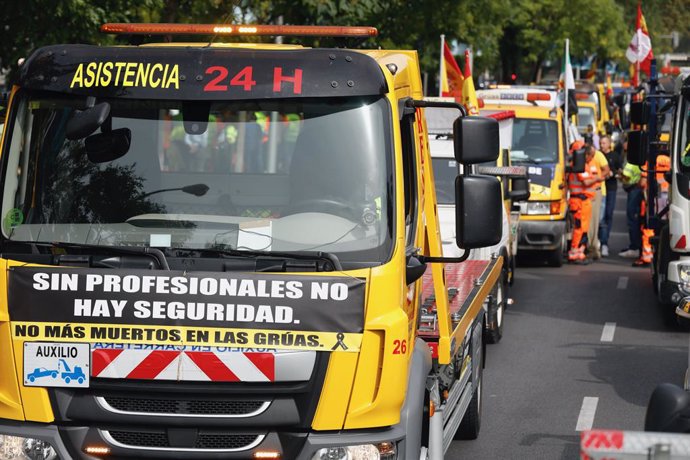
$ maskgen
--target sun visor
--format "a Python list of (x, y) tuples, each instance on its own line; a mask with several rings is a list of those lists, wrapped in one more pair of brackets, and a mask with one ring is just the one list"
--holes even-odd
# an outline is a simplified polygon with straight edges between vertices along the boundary
[(207, 47), (101, 47), (86, 45), (56, 45), (40, 48), (21, 66), (19, 84), (26, 88), (102, 98), (122, 98), (180, 100), (238, 100), (271, 98), (344, 97), (382, 95), (388, 90), (382, 70), (373, 58), (351, 50), (335, 49), (250, 50)]

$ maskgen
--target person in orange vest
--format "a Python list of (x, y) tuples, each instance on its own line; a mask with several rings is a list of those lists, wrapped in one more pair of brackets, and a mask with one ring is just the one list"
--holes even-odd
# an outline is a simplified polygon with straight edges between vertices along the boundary
[[(655, 203), (657, 212), (661, 211), (666, 205), (668, 198), (669, 184), (664, 177), (664, 173), (670, 171), (670, 158), (665, 155), (658, 155), (656, 160), (655, 177), (657, 184), (657, 198)], [(640, 257), (632, 263), (633, 266), (640, 267), (649, 266), (653, 260), (653, 249), (651, 243), (651, 239), (654, 235), (654, 230), (645, 226), (645, 221), (644, 219), (641, 227), (642, 237), (642, 252)], [(641, 216), (646, 215), (647, 203), (647, 199), (646, 194), (641, 206)], [(646, 181), (647, 175), (647, 164), (642, 171), (642, 179)]]
[[(573, 219), (573, 229), (570, 249), (568, 253), (568, 262), (573, 263), (586, 263), (586, 258), (582, 241), (583, 237), (586, 233), (589, 227), (592, 209), (592, 200), (595, 196), (595, 192), (594, 187), (603, 180), (596, 175), (597, 168), (593, 161), (596, 150), (593, 145), (587, 144), (585, 147), (586, 162), (585, 171), (581, 173), (570, 173), (568, 180), (570, 196), (569, 199), (569, 211), (572, 215)], [(578, 150), (582, 145), (580, 141), (576, 141), (571, 148), (571, 151)]]

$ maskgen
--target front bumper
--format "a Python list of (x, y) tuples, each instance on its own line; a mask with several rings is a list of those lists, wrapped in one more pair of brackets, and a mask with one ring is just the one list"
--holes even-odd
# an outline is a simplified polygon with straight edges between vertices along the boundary
[(566, 230), (566, 224), (565, 220), (548, 221), (532, 221), (521, 218), (518, 225), (518, 250), (543, 250), (548, 251), (557, 249), (563, 241)]
[[(103, 457), (92, 456), (80, 451), (70, 450), (63, 441), (63, 437), (67, 437), (74, 441), (84, 440), (81, 442), (92, 446), (109, 446), (112, 452), (105, 458), (158, 459), (171, 459), (175, 458), (196, 459), (242, 459), (253, 458), (254, 453), (260, 451), (283, 452), (282, 459), (310, 460), (318, 450), (327, 447), (338, 447), (347, 445), (374, 444), (385, 442), (395, 442), (398, 447), (398, 458), (405, 458), (404, 448), (406, 432), (406, 426), (402, 423), (388, 428), (376, 430), (358, 430), (323, 433), (268, 433), (256, 447), (236, 452), (227, 451), (215, 452), (211, 449), (191, 452), (183, 449), (155, 450), (130, 449), (114, 446), (108, 442), (108, 438), (100, 435), (100, 431), (89, 427), (59, 427), (55, 425), (0, 420), (0, 433), (8, 435), (38, 439), (49, 442), (61, 460), (77, 459), (84, 460), (102, 460)], [(291, 451), (290, 445), (300, 444), (301, 448)]]

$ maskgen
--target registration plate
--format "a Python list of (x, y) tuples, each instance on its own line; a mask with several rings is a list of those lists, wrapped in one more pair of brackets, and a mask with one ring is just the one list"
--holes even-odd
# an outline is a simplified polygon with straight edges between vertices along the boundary
[(85, 343), (24, 342), (24, 373), (23, 380), (25, 386), (85, 388), (89, 388), (90, 366), (90, 345)]

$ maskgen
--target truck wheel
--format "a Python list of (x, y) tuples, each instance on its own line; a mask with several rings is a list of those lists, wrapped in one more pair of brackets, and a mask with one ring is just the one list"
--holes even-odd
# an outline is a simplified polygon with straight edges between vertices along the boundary
[(686, 318), (676, 315), (676, 318), (677, 326), (681, 331), (688, 332), (690, 331), (690, 319)]
[(512, 287), (515, 282), (515, 255), (513, 254), (510, 258), (510, 281), (508, 282), (508, 286)]
[(657, 251), (654, 252), (653, 280), (653, 284), (659, 303), (665, 308), (670, 307), (671, 299), (662, 297), (662, 292), (660, 288), (661, 280), (667, 279), (668, 266), (671, 261), (678, 260), (679, 257), (677, 253), (673, 253), (670, 248), (670, 244), (669, 225), (664, 225), (661, 229), (657, 245)]
[(494, 294), (492, 296), (491, 302), (488, 309), (489, 323), (490, 327), (487, 330), (487, 342), (491, 344), (496, 344), (501, 340), (503, 332), (503, 323), (507, 294), (507, 272), (504, 268), (501, 273), (501, 277), (497, 281)]
[(69, 384), (71, 380), (70, 377), (65, 377), (65, 379), (64, 379), (66, 384)]
[(561, 267), (563, 264), (563, 249), (564, 247), (562, 243), (554, 250), (548, 252), (547, 258), (547, 262), (549, 266), (556, 267)]
[[(483, 366), (481, 362), (478, 371), (479, 378), (470, 403), (459, 427), (453, 439), (462, 440), (472, 440), (478, 438), (481, 422), (482, 396), (482, 370)], [(484, 358), (482, 353), (482, 362)]]

